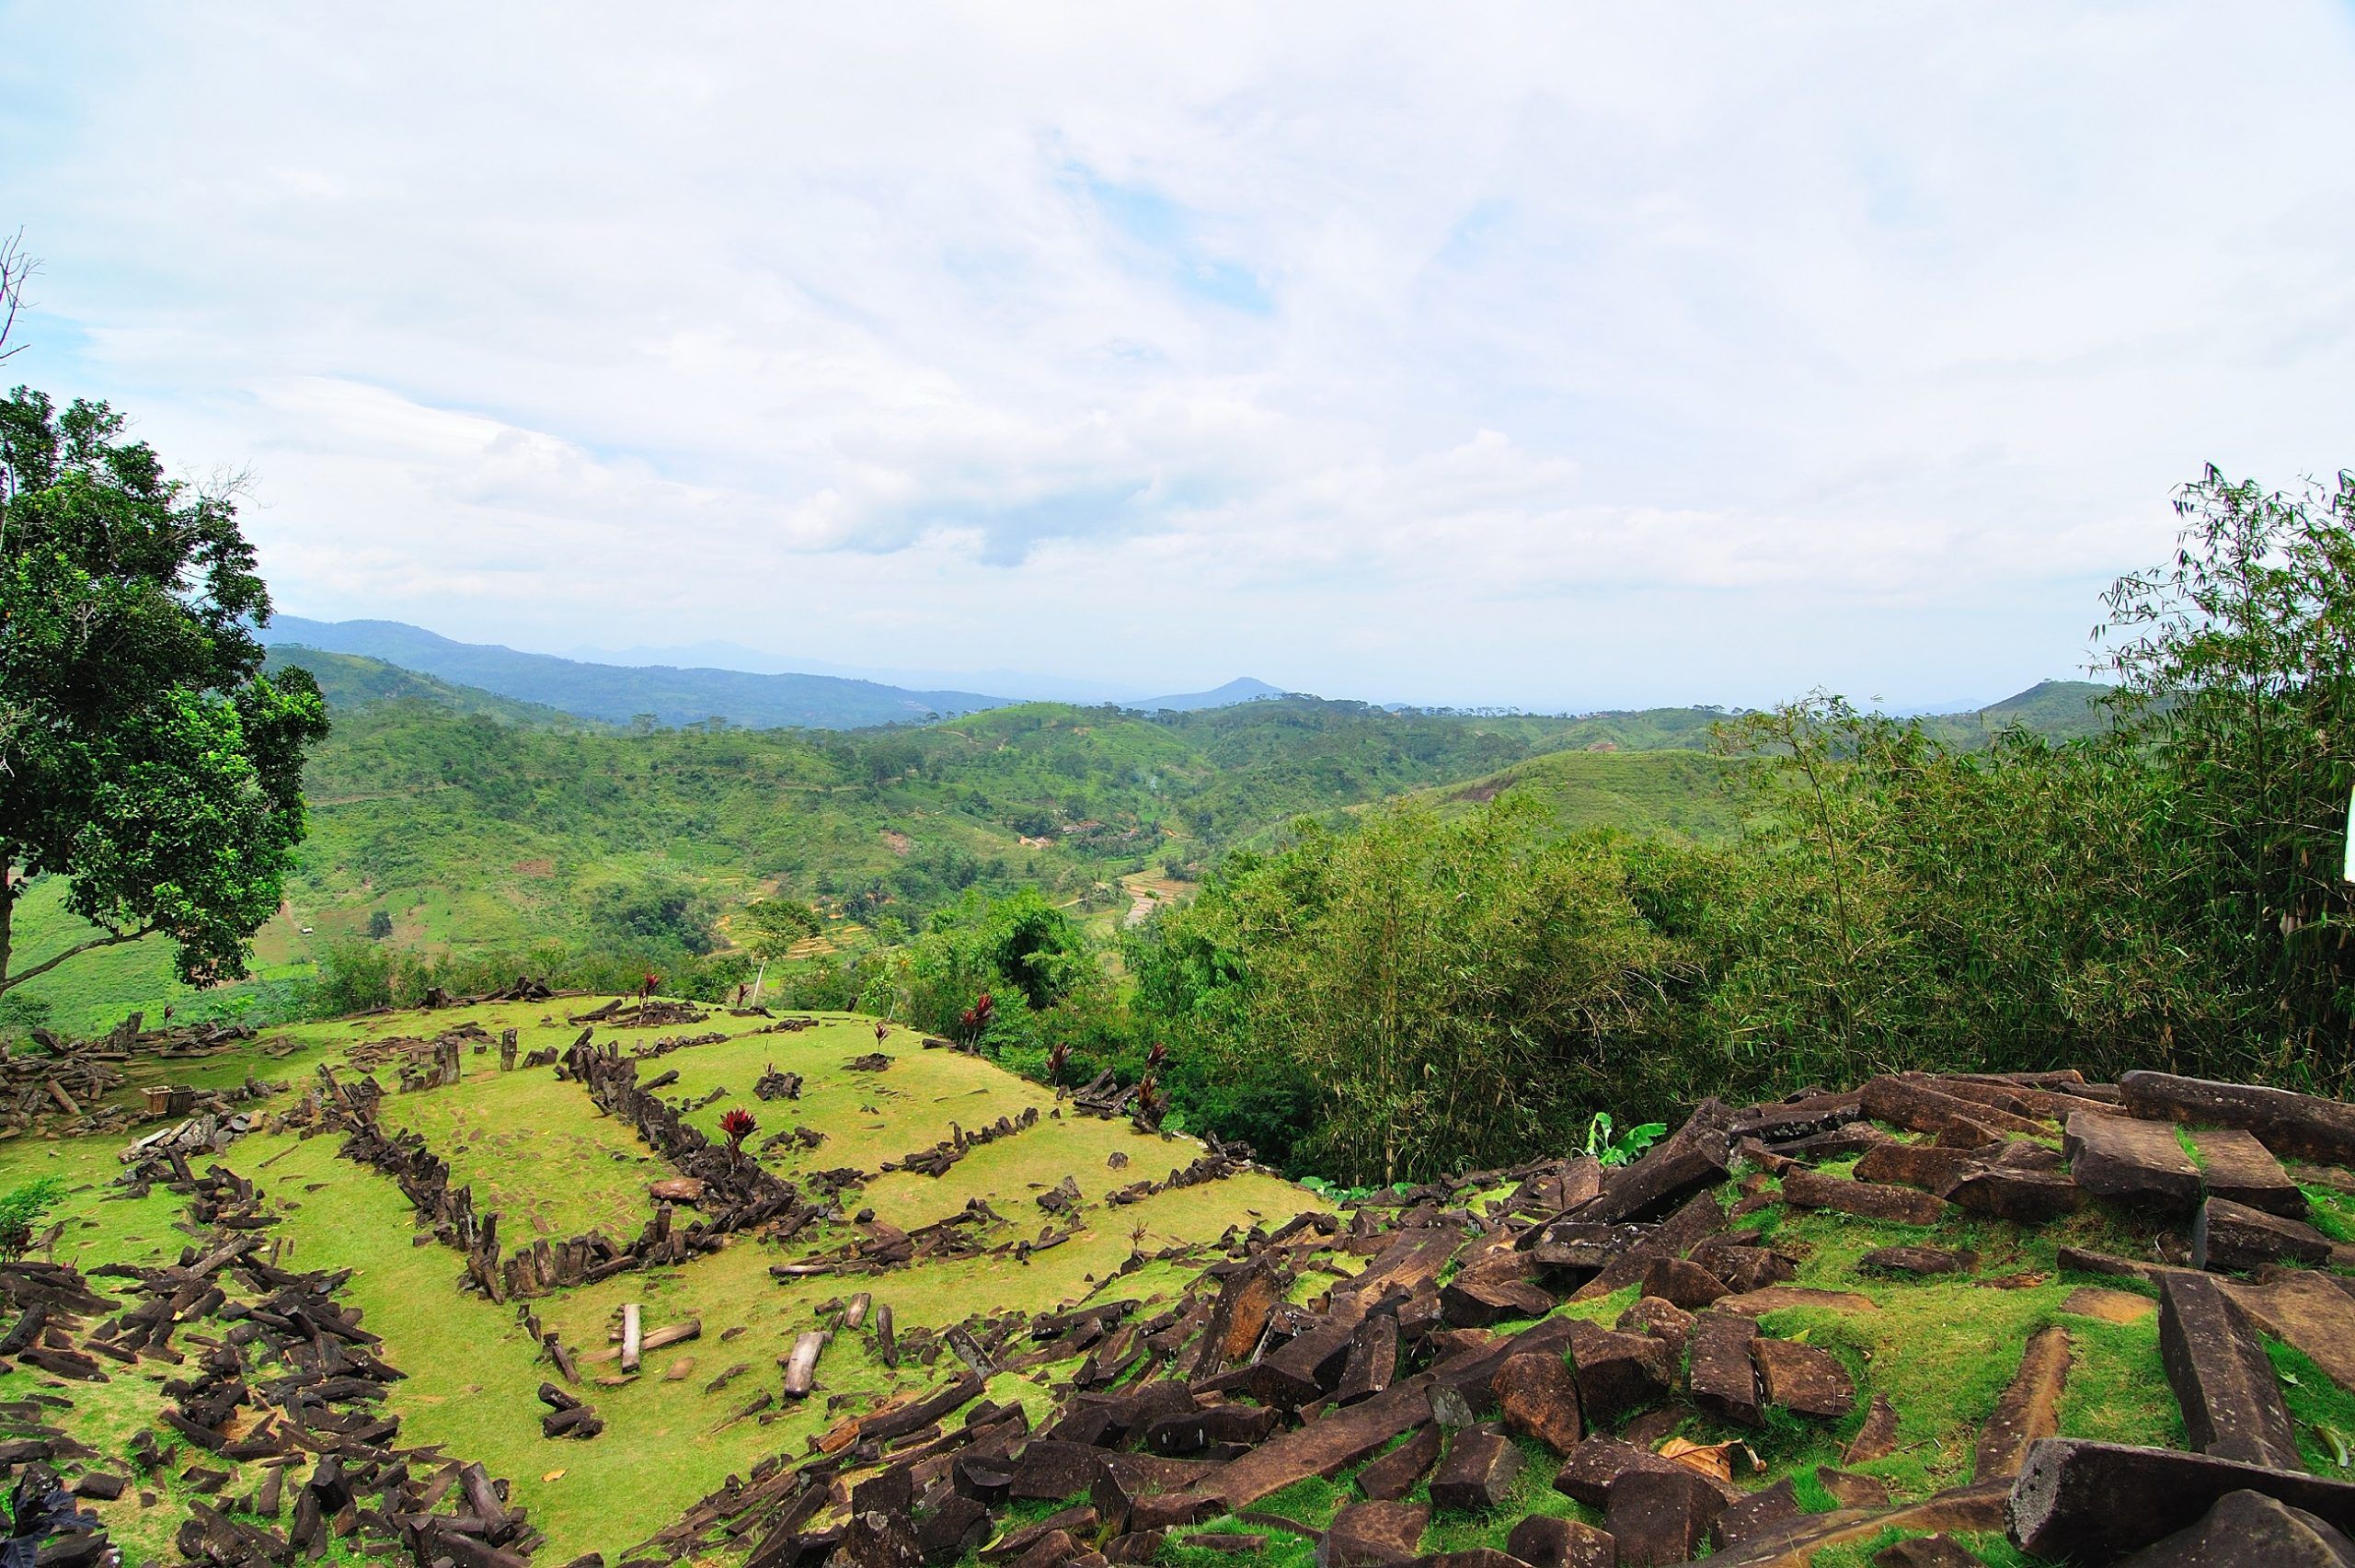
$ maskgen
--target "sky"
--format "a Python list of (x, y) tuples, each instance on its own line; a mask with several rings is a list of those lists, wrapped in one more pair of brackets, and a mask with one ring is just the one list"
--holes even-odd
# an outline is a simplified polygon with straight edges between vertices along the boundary
[(0, 4), (0, 220), (44, 263), (1, 380), (113, 402), (179, 471), (247, 475), (246, 520), (281, 610), (312, 617), (402, 619), (458, 638), (552, 651), (734, 642), (788, 665), (1045, 672), (1146, 692), (1206, 687), (1242, 673), (1337, 697), (1544, 710), (1780, 700), (1819, 686), (1901, 706), (1985, 701), (2084, 668), (2103, 585), (2167, 553), (2171, 491), (2207, 464), (2286, 486), (2355, 460), (2355, 6), (2334, 4), (1380, 5), (977, 6)]

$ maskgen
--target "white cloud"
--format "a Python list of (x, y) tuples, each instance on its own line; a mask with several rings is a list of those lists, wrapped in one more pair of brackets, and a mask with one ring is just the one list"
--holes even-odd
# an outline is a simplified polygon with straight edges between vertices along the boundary
[(282, 604), (309, 615), (381, 614), (529, 646), (733, 639), (862, 662), (1052, 666), (1163, 688), (1237, 671), (1363, 696), (1542, 704), (1768, 698), (1823, 681), (1905, 699), (1993, 693), (2074, 663), (2099, 581), (2163, 548), (2166, 489), (2206, 460), (2281, 479), (2340, 464), (2355, 385), (2355, 21), (2339, 6), (1617, 7), (1006, 7), (695, 8), (648, 29), (642, 6), (408, 9), (375, 21), (291, 5), (40, 10), (1, 5), (0, 212), (49, 261), (23, 376), (117, 399), (176, 461), (256, 470), (255, 530)]

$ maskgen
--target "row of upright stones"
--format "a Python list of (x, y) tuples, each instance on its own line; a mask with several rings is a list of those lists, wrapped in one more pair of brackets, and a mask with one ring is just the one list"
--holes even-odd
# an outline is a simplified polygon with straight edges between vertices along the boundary
[[(943, 1564), (971, 1554), (1024, 1568), (1157, 1561), (1179, 1545), (1249, 1554), (1285, 1536), (1313, 1539), (1318, 1563), (1575, 1568), (1682, 1563), (1803, 1565), (1825, 1547), (1875, 1542), (1876, 1564), (1956, 1567), (1978, 1561), (1958, 1539), (2005, 1532), (2032, 1560), (2161, 1564), (2355, 1564), (2355, 1486), (2308, 1472), (2259, 1332), (2296, 1345), (2343, 1383), (2355, 1383), (2355, 1256), (2310, 1226), (2303, 1184), (2355, 1188), (2355, 1109), (2312, 1096), (2142, 1072), (2106, 1085), (2063, 1071), (2024, 1075), (1902, 1075), (1734, 1111), (1713, 1100), (1639, 1160), (1612, 1170), (1581, 1157), (1475, 1174), (1239, 1236), (1190, 1292), (1154, 1316), (1121, 1299), (1042, 1316), (994, 1370), (1076, 1364), (1047, 1421), (983, 1399), (978, 1375), (909, 1410), (843, 1421), (808, 1462), (705, 1501), (690, 1520), (752, 1541), (752, 1568)], [(2116, 1319), (2156, 1311), (2165, 1374), (2182, 1406), (2188, 1448), (2153, 1449), (2060, 1436), (2059, 1407), (2072, 1353), (2064, 1327), (2038, 1332), (1975, 1446), (1968, 1481), (1903, 1499), (1855, 1469), (1897, 1449), (1901, 1413), (1826, 1349), (1761, 1331), (1761, 1317), (1790, 1306), (1871, 1311), (1869, 1298), (1798, 1284), (1799, 1259), (1739, 1225), (1761, 1209), (1828, 1210), (1901, 1227), (1990, 1220), (2039, 1228), (2104, 1206), (2153, 1241), (2146, 1257), (2062, 1246), (2060, 1266), (2087, 1276), (2062, 1310)], [(1736, 1430), (1856, 1417), (1841, 1461), (1810, 1478), (1838, 1506), (1810, 1513), (1791, 1476), (1757, 1486), (1724, 1453), (1668, 1439), (1695, 1411)], [(1893, 1282), (1973, 1275), (1978, 1259), (1928, 1232), (1866, 1254), (1865, 1266)], [(1264, 1501), (1301, 1481), (1348, 1475), (1351, 1496), (1321, 1528), (1266, 1513)], [(1500, 1545), (1430, 1552), (1431, 1528), (1455, 1515), (1485, 1520)], [(1552, 1488), (1587, 1508), (1528, 1510), (1531, 1455), (1553, 1453)], [(1591, 1305), (1634, 1287), (1637, 1298), (1605, 1326)], [(1304, 1304), (1303, 1281), (1334, 1280)]]

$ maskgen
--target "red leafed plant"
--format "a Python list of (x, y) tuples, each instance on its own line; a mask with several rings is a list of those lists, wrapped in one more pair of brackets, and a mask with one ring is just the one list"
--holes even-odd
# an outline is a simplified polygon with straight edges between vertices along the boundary
[(1167, 1062), (1169, 1052), (1166, 1043), (1157, 1042), (1151, 1047), (1146, 1059), (1146, 1067), (1148, 1073), (1156, 1073)]
[(888, 1036), (890, 1025), (887, 1021), (879, 1021), (875, 1026), (874, 1036), (879, 1046), (885, 1042)]
[(976, 1044), (994, 1020), (994, 1001), (992, 993), (984, 990), (980, 995), (975, 1003), (961, 1013), (959, 1023), (966, 1043)]
[(1149, 1074), (1141, 1081), (1137, 1086), (1134, 1103), (1135, 1118), (1142, 1124), (1149, 1127), (1157, 1124), (1166, 1105), (1166, 1098), (1160, 1090), (1155, 1078)]
[(753, 1114), (741, 1107), (733, 1107), (723, 1114), (719, 1120), (719, 1127), (728, 1137), (731, 1154), (740, 1152), (744, 1139), (757, 1130), (758, 1125)]
[(1070, 1055), (1070, 1046), (1068, 1041), (1057, 1041), (1050, 1049), (1046, 1061), (1047, 1079), (1050, 1084), (1059, 1084), (1068, 1065)]
[(643, 978), (640, 995), (644, 998), (650, 999), (658, 993), (661, 986), (663, 978), (657, 974), (649, 971)]

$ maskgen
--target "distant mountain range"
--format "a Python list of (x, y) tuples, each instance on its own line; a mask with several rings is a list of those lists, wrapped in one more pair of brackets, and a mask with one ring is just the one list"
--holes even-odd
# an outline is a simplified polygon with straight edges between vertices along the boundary
[[(281, 613), (259, 633), (265, 644), (375, 659), (406, 672), (580, 718), (623, 726), (648, 715), (660, 726), (678, 727), (717, 718), (746, 727), (855, 728), (937, 719), (1011, 705), (1024, 699), (959, 690), (906, 688), (847, 676), (718, 668), (599, 663), (457, 641), (408, 624), (373, 620), (326, 622)], [(1144, 698), (1120, 705), (1153, 711), (1196, 711), (1280, 694), (1279, 687), (1245, 677), (1210, 692)], [(423, 691), (397, 692), (391, 677), (345, 669), (338, 676), (349, 696), (366, 703), (400, 695), (432, 696), (449, 705), (487, 712), (483, 704)], [(701, 645), (719, 652), (733, 645)]]

